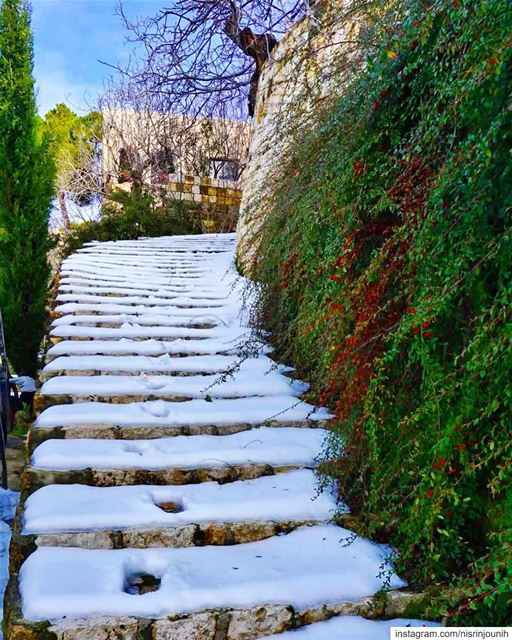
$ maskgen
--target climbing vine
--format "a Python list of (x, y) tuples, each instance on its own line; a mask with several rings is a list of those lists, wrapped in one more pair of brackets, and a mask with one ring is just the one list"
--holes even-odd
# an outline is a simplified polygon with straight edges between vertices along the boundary
[(336, 435), (326, 450), (324, 469), (339, 481), (340, 492), (365, 523), (367, 533), (389, 541), (400, 550), (399, 567), (413, 585), (442, 585), (431, 613), (443, 615), (453, 624), (512, 624), (512, 257), (512, 98), (512, 14), (508, 0), (406, 0), (401, 23), (386, 18), (387, 1), (382, 3), (381, 40), (326, 118), (303, 138), (281, 171), (265, 223), (258, 257), (257, 276), (264, 284), (259, 320), (272, 330), (276, 348), (312, 381), (312, 396), (335, 413)]

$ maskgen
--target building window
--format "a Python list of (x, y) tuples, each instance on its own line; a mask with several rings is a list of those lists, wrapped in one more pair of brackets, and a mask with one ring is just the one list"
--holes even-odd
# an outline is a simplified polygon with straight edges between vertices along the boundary
[(169, 174), (172, 174), (176, 172), (176, 158), (170, 148), (164, 147), (155, 152), (152, 157), (151, 164), (151, 168), (152, 184), (166, 184), (169, 180)]
[(239, 160), (227, 158), (210, 158), (210, 177), (218, 179), (237, 181), (240, 176), (240, 165)]

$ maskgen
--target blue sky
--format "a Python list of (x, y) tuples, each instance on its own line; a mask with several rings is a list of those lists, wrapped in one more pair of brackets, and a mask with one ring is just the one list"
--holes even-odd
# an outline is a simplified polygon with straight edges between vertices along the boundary
[[(34, 38), (35, 75), (37, 87), (39, 112), (43, 115), (57, 103), (63, 102), (79, 113), (84, 113), (94, 106), (96, 95), (101, 91), (104, 79), (111, 74), (110, 70), (98, 61), (102, 60), (114, 64), (127, 59), (132, 45), (126, 43), (126, 33), (115, 11), (117, 0), (32, 0), (32, 26)], [(130, 17), (152, 15), (166, 4), (166, 0), (123, 0), (125, 11)]]

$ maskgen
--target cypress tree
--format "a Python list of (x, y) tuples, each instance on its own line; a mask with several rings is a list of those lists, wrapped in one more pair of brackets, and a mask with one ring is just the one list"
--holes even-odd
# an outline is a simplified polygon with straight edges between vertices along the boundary
[(47, 139), (38, 133), (33, 71), (33, 47), (30, 23), (30, 9), (26, 0), (3, 0), (0, 9), (0, 305), (3, 315), (8, 357), (16, 372), (35, 376), (37, 371), (39, 347), (45, 330), (45, 309), (50, 271), (47, 254), (51, 244), (48, 226), (55, 170)]

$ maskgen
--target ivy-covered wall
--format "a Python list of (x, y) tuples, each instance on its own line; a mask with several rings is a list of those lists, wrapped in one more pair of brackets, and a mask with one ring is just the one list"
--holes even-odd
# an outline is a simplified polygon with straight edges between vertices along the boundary
[(391, 542), (400, 552), (399, 566), (414, 586), (439, 586), (432, 613), (446, 616), (449, 624), (512, 624), (512, 13), (508, 0), (400, 0), (372, 3), (379, 11), (379, 25), (366, 62), (318, 124), (301, 133), (273, 180), (259, 236), (256, 276), (264, 285), (259, 320), (272, 331), (276, 348), (312, 382), (312, 397), (335, 411), (337, 434), (328, 446), (324, 470), (339, 481), (340, 491), (360, 518), (366, 533)]

